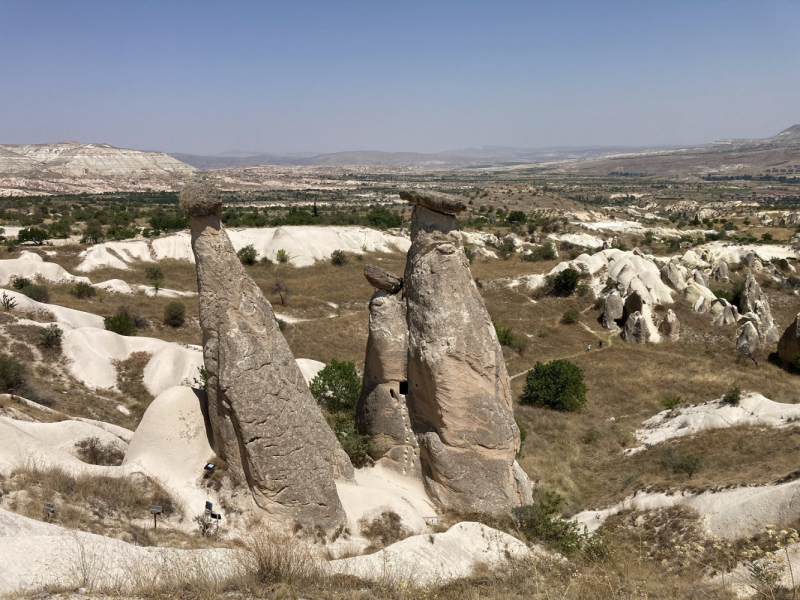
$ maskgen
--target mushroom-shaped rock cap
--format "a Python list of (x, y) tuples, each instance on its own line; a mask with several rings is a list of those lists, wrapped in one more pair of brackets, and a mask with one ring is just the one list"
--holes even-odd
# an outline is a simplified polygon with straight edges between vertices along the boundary
[(466, 209), (466, 205), (457, 197), (450, 195), (432, 191), (414, 190), (400, 190), (400, 197), (405, 200), (425, 207), (438, 212), (449, 214), (457, 214)]
[(204, 216), (222, 213), (222, 201), (220, 192), (213, 179), (204, 174), (195, 177), (188, 182), (181, 191), (179, 197), (179, 206), (182, 212), (188, 216)]
[(364, 270), (364, 275), (371, 285), (376, 288), (394, 294), (398, 293), (402, 289), (403, 282), (402, 278), (398, 277), (391, 273), (379, 267), (372, 265), (367, 265)]

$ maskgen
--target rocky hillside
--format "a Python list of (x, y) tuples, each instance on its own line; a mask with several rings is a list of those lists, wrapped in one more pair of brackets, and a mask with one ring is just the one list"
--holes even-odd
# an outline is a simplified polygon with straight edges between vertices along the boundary
[(107, 144), (85, 143), (65, 141), (54, 144), (0, 145), (0, 195), (26, 195), (43, 193), (86, 192), (151, 189), (164, 190), (173, 189), (175, 185), (194, 172), (194, 168), (163, 153), (117, 148)]

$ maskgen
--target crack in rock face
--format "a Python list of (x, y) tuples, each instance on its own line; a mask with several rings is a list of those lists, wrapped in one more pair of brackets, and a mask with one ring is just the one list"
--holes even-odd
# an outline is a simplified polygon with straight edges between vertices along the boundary
[(353, 478), (353, 466), (325, 421), (280, 330), (271, 306), (242, 265), (220, 221), (221, 203), (219, 192), (209, 179), (200, 176), (187, 184), (180, 195), (180, 208), (191, 217), (192, 248), (196, 257), (204, 360), (208, 375), (208, 414), (215, 452), (228, 462), (233, 472), (248, 483), (255, 501), (265, 511), (294, 519), (299, 523), (331, 531), (346, 524), (345, 514), (335, 487), (334, 477)]
[(411, 425), (418, 438), (423, 479), (429, 494), (441, 507), (470, 511), (500, 512), (532, 501), (530, 483), (514, 459), (520, 447), (519, 430), (514, 420), (509, 378), (494, 327), (472, 277), (454, 213), (459, 212), (460, 200), (439, 194), (427, 199), (421, 191), (401, 196), (416, 204), (412, 215), (411, 234), (412, 244), (408, 254), (403, 289), (407, 303), (408, 345), (408, 406)]

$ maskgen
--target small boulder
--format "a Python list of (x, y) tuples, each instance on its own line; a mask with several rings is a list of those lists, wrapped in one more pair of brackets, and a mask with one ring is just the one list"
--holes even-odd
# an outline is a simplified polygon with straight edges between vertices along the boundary
[(720, 282), (729, 282), (729, 270), (727, 262), (721, 261), (713, 267), (711, 274), (711, 278), (715, 281)]
[(645, 344), (647, 340), (647, 329), (642, 314), (639, 312), (635, 312), (630, 315), (626, 321), (621, 334), (622, 339), (627, 342), (637, 344)]
[(458, 198), (454, 196), (437, 192), (425, 190), (402, 190), (399, 195), (402, 199), (422, 206), (436, 212), (455, 215), (466, 209), (466, 205)]
[(683, 275), (679, 267), (674, 262), (669, 262), (662, 267), (661, 272), (661, 280), (667, 285), (678, 292), (683, 292), (687, 285)]
[(698, 269), (693, 272), (693, 280), (697, 283), (705, 287), (709, 287), (709, 278), (707, 274), (703, 271)]
[(615, 291), (607, 297), (602, 318), (602, 326), (606, 329), (613, 331), (618, 329), (617, 321), (623, 318), (624, 310), (624, 306), (623, 299), (617, 291)]
[(678, 341), (680, 338), (680, 323), (676, 315), (672, 309), (669, 309), (659, 327), (659, 331), (670, 341)]
[(382, 268), (372, 265), (367, 265), (364, 270), (364, 276), (374, 288), (385, 291), (391, 294), (396, 294), (402, 289), (403, 279)]
[(755, 325), (750, 321), (745, 321), (743, 325), (737, 330), (736, 348), (739, 353), (745, 356), (751, 357), (755, 355), (759, 347), (759, 336)]

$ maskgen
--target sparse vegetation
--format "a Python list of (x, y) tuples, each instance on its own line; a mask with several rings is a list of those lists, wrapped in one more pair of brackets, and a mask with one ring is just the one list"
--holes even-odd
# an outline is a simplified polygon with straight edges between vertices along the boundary
[(163, 283), (164, 279), (164, 273), (159, 265), (148, 265), (145, 270), (145, 276), (148, 281), (156, 290), (160, 289)]
[(576, 309), (569, 309), (563, 313), (561, 320), (562, 324), (569, 325), (574, 324), (578, 322), (580, 318), (580, 312)]
[(117, 466), (121, 464), (124, 457), (124, 452), (117, 445), (107, 442), (102, 442), (99, 437), (94, 436), (85, 438), (76, 443), (76, 451), (80, 459), (86, 463), (96, 465)]
[(342, 266), (348, 263), (348, 256), (344, 251), (340, 250), (334, 250), (331, 255), (331, 263), (335, 266)]
[(132, 316), (126, 311), (121, 310), (115, 314), (108, 317), (104, 318), (104, 325), (106, 330), (125, 336), (133, 336), (136, 332), (136, 325)]
[(63, 330), (55, 324), (50, 324), (40, 330), (40, 346), (47, 349), (60, 351), (62, 343)]
[(172, 301), (165, 306), (164, 311), (164, 324), (174, 328), (182, 327), (185, 322), (186, 307), (183, 303), (176, 301)]
[(249, 244), (240, 249), (237, 253), (237, 255), (242, 264), (250, 266), (254, 265), (257, 261), (257, 252), (252, 244)]
[(25, 384), (25, 367), (14, 356), (0, 352), (0, 393), (17, 393)]
[(672, 409), (676, 408), (684, 403), (684, 400), (679, 396), (666, 396), (662, 398), (661, 403), (664, 407), (668, 409)]
[(558, 295), (567, 296), (573, 293), (577, 287), (580, 279), (580, 273), (576, 270), (569, 268), (567, 268), (558, 273), (553, 279), (553, 291)]
[(291, 257), (289, 255), (287, 251), (283, 249), (279, 249), (276, 253), (276, 259), (278, 263), (283, 264), (288, 263)]
[(738, 386), (730, 389), (723, 395), (722, 399), (722, 403), (732, 406), (738, 406), (741, 400), (742, 393)]
[(95, 297), (98, 291), (91, 284), (84, 282), (78, 282), (73, 287), (71, 291), (72, 295), (79, 299), (83, 299)]

